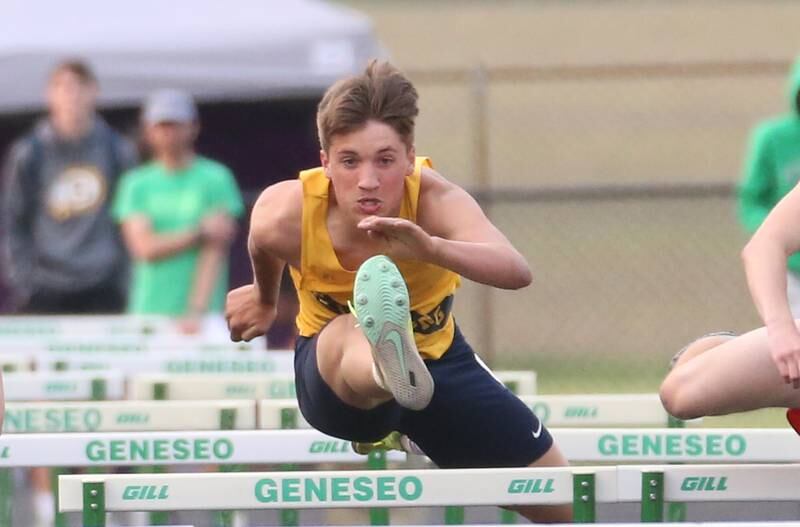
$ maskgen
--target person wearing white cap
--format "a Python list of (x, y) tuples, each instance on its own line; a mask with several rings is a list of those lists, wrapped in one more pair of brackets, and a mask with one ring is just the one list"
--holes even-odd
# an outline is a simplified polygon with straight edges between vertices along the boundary
[(112, 213), (121, 226), (125, 242), (134, 262), (128, 310), (136, 314), (162, 314), (176, 317), (185, 333), (195, 333), (201, 330), (208, 314), (215, 314), (220, 322), (227, 285), (227, 264), (228, 248), (236, 233), (236, 220), (244, 211), (239, 190), (231, 171), (221, 164), (197, 154), (194, 146), (200, 129), (197, 109), (191, 95), (177, 90), (161, 90), (153, 93), (146, 100), (142, 113), (142, 122), (145, 141), (152, 154), (152, 160), (126, 173), (123, 177), (115, 197)]

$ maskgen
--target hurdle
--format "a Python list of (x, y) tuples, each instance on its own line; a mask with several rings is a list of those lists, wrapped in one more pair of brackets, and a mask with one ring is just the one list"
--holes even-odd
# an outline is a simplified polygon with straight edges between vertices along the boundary
[(352, 471), (214, 474), (174, 474), (150, 476), (111, 475), (107, 476), (63, 476), (59, 479), (60, 511), (82, 512), (85, 527), (103, 527), (107, 511), (163, 510), (255, 509), (373, 507), (377, 505), (391, 507), (494, 505), (545, 505), (572, 504), (576, 522), (582, 523), (595, 521), (595, 503), (641, 502), (641, 521), (648, 522), (662, 521), (665, 501), (794, 501), (800, 498), (800, 467), (793, 465), (702, 465), (685, 466), (665, 465), (636, 467), (623, 465), (614, 467), (474, 469), (434, 470)]
[(35, 362), (41, 370), (100, 370), (109, 369), (122, 371), (127, 375), (148, 373), (181, 374), (272, 373), (293, 371), (293, 352), (286, 350), (237, 350), (235, 351), (150, 351), (134, 354), (107, 352), (97, 352), (86, 354), (40, 353), (35, 355)]
[(130, 378), (129, 392), (131, 399), (145, 399), (184, 400), (242, 398), (252, 399), (273, 398), (290, 398), (295, 396), (294, 372), (281, 373), (237, 375), (231, 374), (145, 374), (135, 375)]
[[(365, 458), (352, 452), (348, 441), (332, 438), (314, 430), (255, 430), (247, 431), (26, 434), (11, 434), (0, 436), (0, 467), (35, 466), (63, 466), (86, 467), (117, 466), (164, 466), (194, 464), (246, 464), (265, 463), (274, 464), (363, 463)], [(725, 463), (784, 462), (800, 462), (800, 446), (793, 431), (773, 429), (732, 430), (650, 429), (597, 429), (585, 430), (564, 428), (550, 430), (571, 462), (627, 462), (658, 463), (682, 461)], [(404, 461), (405, 453), (392, 451), (383, 453), (389, 461)]]
[[(642, 426), (658, 426), (673, 425), (674, 421), (666, 413), (657, 394), (633, 394), (627, 395), (591, 394), (576, 395), (526, 396), (519, 396), (534, 412), (546, 426), (623, 426), (635, 424)], [(295, 425), (288, 428), (311, 428), (302, 416), (294, 399), (273, 399), (259, 401), (259, 428), (264, 429), (286, 428), (287, 416)], [(383, 451), (372, 451), (368, 458), (368, 466), (375, 469), (386, 469), (386, 461)], [(445, 512), (446, 522), (451, 523), (463, 523), (464, 508), (450, 507)], [(379, 524), (388, 522), (383, 511), (371, 511), (372, 524)], [(515, 513), (504, 510), (501, 514), (503, 523), (514, 523)], [(676, 504), (670, 504), (671, 514), (678, 510), (678, 515), (683, 515), (683, 508)]]
[[(237, 375), (227, 374), (140, 374), (132, 376), (130, 386), (130, 398), (135, 399), (146, 399), (153, 398), (156, 392), (163, 392), (163, 399), (181, 400), (199, 399), (250, 398), (256, 399), (295, 398), (294, 371), (283, 373)], [(524, 371), (520, 372), (509, 371), (494, 373), (502, 381), (503, 377), (520, 389), (535, 389), (535, 372)]]
[(218, 430), (226, 423), (228, 428), (239, 430), (256, 429), (256, 402), (248, 400), (223, 400), (219, 401), (109, 401), (62, 403), (43, 402), (11, 403), (7, 404), (3, 433), (8, 434), (100, 432), (178, 431), (183, 430)]
[[(364, 461), (364, 457), (353, 452), (349, 441), (333, 438), (314, 430), (220, 430), (176, 432), (134, 432), (40, 434), (11, 434), (0, 436), (0, 467), (51, 466), (71, 466), (76, 467), (105, 466), (208, 464), (279, 464), (356, 463)], [(800, 445), (793, 431), (780, 429), (581, 429), (559, 428), (550, 431), (570, 462), (593, 463), (659, 463), (680, 462), (731, 463), (773, 463), (800, 462)], [(391, 451), (386, 454), (390, 461), (404, 461), (405, 453)]]
[[(68, 432), (104, 432), (158, 430), (218, 430), (222, 429), (241, 430), (254, 429), (256, 423), (255, 402), (246, 400), (226, 400), (222, 401), (183, 401), (171, 402), (135, 401), (108, 401), (57, 403), (47, 402), (9, 403), (6, 408), (6, 417), (3, 430), (5, 434), (16, 434), (20, 437), (33, 437), (19, 434), (44, 433), (52, 435)], [(7, 470), (0, 465), (0, 516), (9, 524), (13, 491)], [(72, 464), (65, 458), (66, 463), (47, 465), (57, 469)], [(0, 448), (0, 458), (9, 456), (9, 448)]]
[(229, 341), (197, 340), (190, 338), (169, 337), (149, 338), (102, 338), (89, 336), (79, 339), (73, 335), (69, 337), (36, 341), (27, 339), (3, 339), (2, 343), (4, 350), (31, 354), (52, 353), (66, 356), (73, 355), (109, 352), (121, 354), (128, 353), (141, 353), (149, 351), (163, 351), (167, 352), (192, 351), (210, 352), (233, 351), (266, 351), (263, 342), (257, 341), (233, 343)]
[(27, 339), (49, 339), (68, 336), (77, 332), (83, 335), (116, 337), (125, 336), (144, 336), (169, 333), (176, 333), (174, 321), (167, 317), (151, 315), (94, 315), (90, 317), (77, 315), (71, 316), (67, 315), (51, 316), (44, 315), (28, 316), (11, 315), (13, 316), (0, 316), (0, 339), (14, 338)]
[[(546, 426), (566, 427), (579, 426), (607, 427), (642, 426), (667, 426), (670, 422), (670, 417), (664, 409), (658, 394), (580, 394), (578, 395), (525, 395), (519, 396)], [(311, 428), (300, 413), (295, 399), (261, 399), (258, 404), (259, 420), (259, 429), (282, 429), (283, 412), (294, 412), (299, 428)]]
[(4, 374), (5, 395), (6, 401), (59, 400), (85, 400), (120, 399), (124, 397), (124, 378), (121, 372), (117, 371), (87, 372), (88, 371), (58, 372), (19, 371)]
[(0, 372), (5, 372), (7, 373), (19, 371), (31, 371), (34, 366), (35, 360), (33, 356), (29, 354), (11, 353), (0, 353)]

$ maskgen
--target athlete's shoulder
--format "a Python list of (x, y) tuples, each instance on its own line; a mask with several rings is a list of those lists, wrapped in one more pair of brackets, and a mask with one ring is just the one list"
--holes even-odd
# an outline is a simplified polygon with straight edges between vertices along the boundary
[(449, 180), (437, 171), (432, 168), (424, 165), (421, 170), (420, 187), (420, 200), (425, 200), (438, 199), (450, 192), (457, 191), (464, 191), (461, 187), (455, 183)]
[(253, 208), (251, 219), (251, 235), (255, 237), (259, 244), (267, 248), (277, 248), (284, 247), (295, 239), (299, 242), (302, 220), (303, 193), (302, 184), (299, 180), (287, 180), (268, 186), (259, 196)]

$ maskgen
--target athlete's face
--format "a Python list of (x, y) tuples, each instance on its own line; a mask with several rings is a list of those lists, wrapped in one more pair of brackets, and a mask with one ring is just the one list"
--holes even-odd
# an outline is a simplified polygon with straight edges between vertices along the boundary
[(333, 136), (327, 152), (321, 151), (322, 164), (331, 182), (336, 202), (341, 209), (359, 219), (369, 215), (395, 216), (399, 214), (404, 192), (405, 177), (413, 172), (414, 164), (414, 147), (408, 148), (395, 130), (388, 125), (377, 121), (368, 121), (364, 127), (351, 133)]

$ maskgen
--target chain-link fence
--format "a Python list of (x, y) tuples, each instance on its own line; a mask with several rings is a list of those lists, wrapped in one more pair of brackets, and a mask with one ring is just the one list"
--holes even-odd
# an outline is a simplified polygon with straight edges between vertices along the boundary
[(773, 62), (670, 64), (420, 72), (409, 72), (420, 92), (422, 105), (417, 140), (418, 153), (431, 154), (442, 173), (477, 193), (494, 221), (529, 259), (535, 274), (533, 286), (523, 291), (503, 292), (467, 284), (457, 300), (457, 317), (478, 350), (497, 366), (525, 366), (539, 370), (542, 391), (631, 391), (656, 389), (671, 355), (692, 338), (717, 329), (747, 330), (759, 324), (747, 292), (739, 252), (746, 238), (737, 221), (735, 192), (749, 129), (762, 118), (788, 110), (782, 92), (789, 61)]

